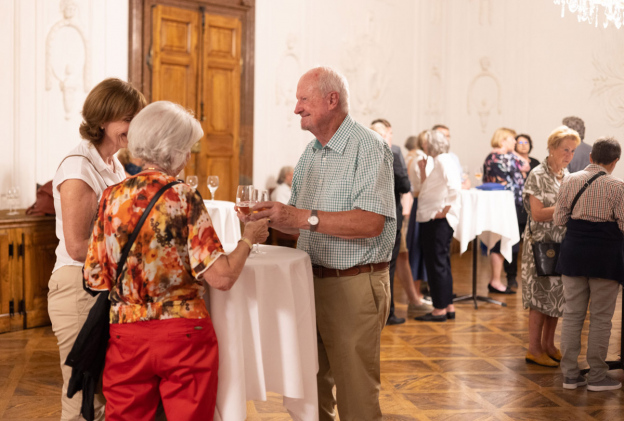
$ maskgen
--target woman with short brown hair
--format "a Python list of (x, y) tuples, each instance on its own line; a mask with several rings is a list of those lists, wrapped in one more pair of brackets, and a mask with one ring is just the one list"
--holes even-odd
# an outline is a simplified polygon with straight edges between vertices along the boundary
[[(79, 130), (83, 140), (61, 161), (53, 180), (53, 193), (56, 216), (56, 234), (60, 241), (56, 251), (57, 260), (49, 283), (48, 308), (53, 330), (58, 340), (63, 378), (61, 420), (80, 419), (81, 396), (67, 398), (67, 390), (72, 368), (64, 365), (66, 359), (95, 299), (83, 290), (82, 269), (87, 253), (88, 242), (100, 197), (106, 188), (122, 181), (126, 177), (123, 166), (115, 156), (119, 149), (127, 146), (127, 134), (130, 121), (146, 104), (145, 97), (128, 83), (111, 77), (103, 81), (93, 88), (86, 98), (82, 112), (83, 120)], [(102, 395), (95, 395), (95, 419), (104, 419), (104, 399)]]

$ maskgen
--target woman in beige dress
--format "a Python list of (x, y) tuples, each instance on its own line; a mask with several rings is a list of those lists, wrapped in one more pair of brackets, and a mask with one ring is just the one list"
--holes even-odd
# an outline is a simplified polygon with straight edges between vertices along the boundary
[(562, 316), (564, 304), (562, 277), (543, 277), (537, 276), (531, 241), (542, 242), (561, 242), (565, 234), (566, 227), (554, 225), (553, 218), (557, 196), (563, 178), (568, 174), (567, 166), (574, 156), (574, 152), (580, 141), (577, 132), (565, 126), (561, 126), (554, 130), (549, 137), (547, 144), (549, 155), (543, 162), (531, 171), (525, 183), (523, 194), (523, 202), (528, 214), (528, 220), (524, 235), (522, 258), (522, 295), (524, 308), (529, 310), (529, 347), (526, 357), (526, 362), (549, 367), (558, 367), (562, 352), (555, 346), (554, 339), (558, 318)]

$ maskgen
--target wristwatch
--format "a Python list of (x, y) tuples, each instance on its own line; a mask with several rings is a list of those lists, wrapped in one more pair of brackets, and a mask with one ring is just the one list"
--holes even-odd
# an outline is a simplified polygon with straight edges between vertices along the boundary
[(318, 214), (317, 216), (318, 212), (317, 210), (312, 210), (310, 216), (307, 221), (310, 226), (310, 231), (313, 232), (317, 229), (319, 221)]

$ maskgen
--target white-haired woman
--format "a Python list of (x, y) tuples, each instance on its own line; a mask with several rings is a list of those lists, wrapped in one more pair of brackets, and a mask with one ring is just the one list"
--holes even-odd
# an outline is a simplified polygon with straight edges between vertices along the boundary
[(185, 184), (178, 184), (166, 190), (154, 206), (133, 245), (118, 285), (115, 280), (120, 253), (152, 197), (164, 186), (173, 181), (189, 159), (191, 146), (204, 135), (200, 124), (180, 106), (163, 100), (149, 105), (134, 118), (128, 133), (130, 153), (146, 162), (143, 171), (104, 191), (100, 204), (85, 264), (84, 275), (87, 288), (96, 291), (110, 291), (110, 335), (103, 378), (103, 390), (106, 400), (106, 420), (153, 420), (158, 403), (161, 398), (168, 419), (190, 420), (204, 418), (211, 419), (216, 402), (218, 353), (216, 337), (203, 298), (203, 280), (213, 287), (223, 290), (229, 289), (237, 279), (254, 242), (263, 242), (268, 236), (266, 219), (246, 224), (242, 240), (230, 255), (225, 254), (200, 195)]
[(458, 223), (458, 215), (460, 206), (459, 195), (461, 188), (461, 180), (455, 161), (448, 153), (449, 143), (445, 136), (440, 132), (435, 130), (428, 133), (426, 146), (429, 157), (433, 158), (434, 166), (430, 174), (426, 175), (426, 160), (419, 161), (422, 184), (419, 197), (416, 219), (420, 224), (420, 241), (429, 280), (429, 284), (434, 310), (430, 313), (415, 318), (415, 320), (441, 322), (455, 318), (455, 309), (453, 303), (453, 282), (450, 261), (450, 247), (453, 233)]
[(294, 168), (291, 166), (285, 166), (280, 169), (277, 181), (278, 185), (272, 193), (271, 196), (271, 200), (279, 202), (288, 205), (291, 195), (291, 191), (292, 179), (294, 172)]

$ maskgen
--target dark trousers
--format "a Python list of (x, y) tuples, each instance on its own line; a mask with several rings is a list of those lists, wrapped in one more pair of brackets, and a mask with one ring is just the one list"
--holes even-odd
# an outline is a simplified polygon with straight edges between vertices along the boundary
[(453, 230), (450, 226), (445, 218), (440, 219), (435, 219), (420, 225), (421, 231), (420, 239), (426, 268), (429, 280), (429, 286), (434, 307), (437, 309), (444, 309), (453, 302), (453, 283), (450, 260), (450, 247), (453, 234)]
[[(504, 259), (504, 270), (507, 275), (508, 279), (516, 279), (518, 271), (518, 261), (519, 243), (513, 246), (512, 255), (512, 261), (510, 262)], [(526, 227), (526, 221), (524, 222), (519, 222), (519, 229), (521, 238)]]
[(395, 244), (393, 250), (391, 260), (389, 264), (390, 286), (391, 295), (389, 317), (394, 316), (394, 307), (395, 309), (394, 302), (394, 277), (396, 266), (397, 261), (400, 249), (401, 237), (401, 233), (400, 229), (397, 233), (395, 240)]

